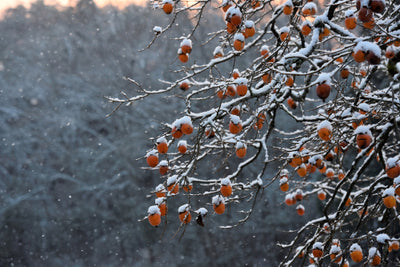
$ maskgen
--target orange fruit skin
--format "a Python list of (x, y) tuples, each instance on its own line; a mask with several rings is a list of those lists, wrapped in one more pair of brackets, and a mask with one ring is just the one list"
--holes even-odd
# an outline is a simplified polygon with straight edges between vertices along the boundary
[(183, 135), (182, 131), (181, 130), (176, 128), (175, 126), (174, 128), (173, 128), (171, 133), (174, 138), (177, 139), (181, 138)]
[(304, 36), (308, 36), (311, 32), (312, 30), (310, 26), (308, 25), (303, 25), (302, 30), (301, 28), (301, 32)]
[(170, 3), (165, 3), (162, 8), (165, 13), (167, 14), (171, 14), (173, 10), (173, 5)]
[(181, 49), (182, 53), (186, 54), (190, 54), (192, 50), (192, 47), (188, 45), (184, 45), (180, 47), (182, 48)]
[(241, 23), (242, 20), (240, 16), (238, 15), (233, 15), (230, 19), (230, 23), (236, 27), (238, 27)]
[(178, 147), (178, 151), (182, 154), (185, 154), (187, 151), (187, 147), (183, 145), (181, 145)]
[(166, 203), (163, 203), (158, 206), (160, 210), (161, 216), (165, 216), (167, 213), (168, 209)]
[(243, 96), (246, 95), (246, 94), (248, 90), (247, 85), (241, 84), (242, 85), (238, 85), (236, 89), (237, 93), (239, 96)]
[(246, 38), (247, 38), (251, 37), (255, 35), (255, 29), (256, 28), (252, 27), (247, 28), (246, 26), (244, 33), (243, 33), (245, 37)]
[(288, 191), (289, 187), (289, 184), (287, 183), (282, 184), (280, 186), (280, 190), (284, 192)]
[(293, 10), (293, 7), (288, 5), (285, 5), (283, 9), (283, 13), (286, 15), (291, 15)]
[(261, 6), (260, 2), (256, 0), (254, 0), (251, 2), (251, 6), (254, 10), (255, 9)]
[(189, 185), (185, 185), (183, 186), (183, 190), (186, 192), (190, 192), (193, 188), (193, 187), (190, 183)]
[(297, 174), (301, 177), (305, 177), (307, 173), (307, 172), (306, 168), (298, 168), (297, 170)]
[(233, 134), (237, 134), (241, 132), (242, 128), (242, 124), (239, 124), (241, 123), (235, 125), (233, 122), (230, 122), (229, 127), (229, 131)]
[(305, 210), (301, 208), (300, 209), (296, 209), (296, 210), (298, 214), (298, 215), (303, 216), (305, 214)]
[(319, 258), (322, 257), (323, 253), (323, 251), (319, 249), (314, 249), (313, 248), (312, 253), (315, 258)]
[(231, 23), (232, 22), (227, 22), (226, 27), (227, 25), (227, 31), (229, 34), (233, 34), (237, 29), (238, 28)]
[(232, 85), (228, 85), (228, 86), (226, 90), (226, 95), (231, 96), (229, 97), (234, 97), (236, 94), (236, 90)]
[(398, 249), (399, 251), (400, 245), (398, 241), (394, 241), (392, 242), (391, 243), (390, 248), (393, 250), (397, 251)]
[(354, 17), (349, 17), (345, 19), (345, 27), (350, 30), (351, 30), (357, 27), (356, 18)]
[(241, 158), (245, 157), (247, 151), (246, 151), (247, 149), (243, 147), (238, 149), (237, 148), (236, 153), (237, 157)]
[(318, 132), (318, 136), (323, 140), (325, 141), (329, 141), (331, 139), (332, 133), (329, 129), (325, 128), (321, 128)]
[(240, 51), (244, 48), (245, 44), (245, 43), (241, 41), (236, 39), (237, 40), (235, 40), (233, 45), (235, 50), (238, 51)]
[(160, 143), (157, 145), (157, 149), (160, 154), (164, 154), (167, 153), (168, 149), (168, 144), (166, 143)]
[(191, 220), (191, 216), (190, 212), (186, 211), (185, 212), (179, 213), (179, 218), (182, 223), (186, 224), (190, 222)]
[(372, 266), (376, 266), (381, 264), (381, 257), (379, 255), (375, 255), (371, 260), (371, 264)]
[(365, 7), (361, 7), (361, 9), (360, 9), (358, 14), (358, 18), (360, 21), (366, 23), (364, 22), (369, 22), (372, 18), (373, 15), (371, 10), (369, 8)]
[(322, 99), (323, 100), (324, 100), (329, 96), (331, 88), (328, 84), (322, 83), (324, 84), (319, 84), (316, 89), (316, 90), (318, 97)]
[(186, 135), (190, 135), (193, 131), (193, 127), (189, 124), (185, 123), (183, 125), (182, 123), (181, 129), (182, 133)]
[(364, 149), (368, 147), (371, 144), (372, 140), (371, 136), (367, 134), (358, 134), (356, 138), (356, 141), (357, 145), (360, 149)]
[(280, 34), (280, 39), (283, 43), (285, 40), (289, 41), (290, 39), (289, 33), (288, 32), (284, 32)]
[(234, 108), (231, 110), (231, 114), (234, 115), (238, 116), (240, 113), (240, 109), (236, 108)]
[(293, 86), (294, 82), (294, 80), (292, 76), (288, 76), (286, 82), (284, 83), (288, 86)]
[(163, 175), (167, 174), (168, 170), (169, 170), (168, 166), (160, 166), (159, 171), (161, 175)]
[(178, 57), (179, 59), (182, 63), (186, 63), (187, 62), (189, 58), (187, 54), (182, 53), (181, 55), (180, 53)]
[(341, 78), (345, 79), (348, 78), (348, 77), (350, 74), (349, 70), (346, 68), (344, 69), (342, 69), (341, 74), (340, 73)]
[(148, 220), (151, 225), (155, 227), (159, 225), (161, 222), (161, 215), (159, 214), (153, 214), (148, 216)]
[(229, 4), (228, 4), (224, 6), (223, 5), (222, 10), (225, 12), (233, 5)]
[(400, 175), (400, 166), (398, 165), (395, 166), (390, 168), (386, 167), (386, 172), (387, 176), (393, 179)]
[(357, 250), (354, 251), (350, 253), (351, 258), (354, 262), (358, 262), (357, 263), (362, 261), (363, 257), (363, 253), (361, 251)]
[(358, 51), (352, 54), (354, 59), (357, 63), (361, 63), (365, 61), (365, 54), (362, 50), (358, 50)]
[(231, 185), (222, 185), (220, 189), (220, 192), (222, 196), (227, 197), (231, 195), (232, 193), (232, 189)]
[(159, 161), (158, 156), (154, 155), (149, 155), (151, 156), (148, 156), (146, 160), (148, 165), (151, 167), (155, 167), (157, 166)]
[(269, 84), (272, 80), (272, 75), (268, 73), (267, 73), (263, 75), (262, 78), (263, 82), (267, 84)]
[(188, 83), (184, 82), (180, 84), (179, 87), (181, 90), (185, 91), (189, 89), (189, 87)]
[(388, 196), (384, 198), (383, 197), (383, 202), (385, 206), (385, 207), (390, 209), (391, 208), (396, 207), (396, 198), (393, 196)]
[(291, 109), (295, 109), (297, 108), (297, 104), (292, 98), (288, 98), (287, 101), (288, 105)]
[(331, 260), (335, 263), (340, 263), (342, 259), (342, 258), (340, 255), (338, 258), (338, 255), (333, 253), (330, 255)]
[(165, 195), (165, 192), (161, 191), (157, 191), (159, 192), (156, 192), (156, 196), (159, 198), (160, 197), (165, 197), (166, 193)]
[(223, 214), (225, 210), (225, 204), (223, 203), (221, 203), (218, 205), (213, 204), (213, 208), (215, 212), (215, 213), (219, 214)]
[(322, 201), (326, 199), (326, 194), (324, 193), (319, 193), (318, 195), (318, 199), (320, 199)]
[(395, 190), (395, 194), (398, 196), (400, 196), (400, 185), (398, 185)]
[(179, 185), (175, 183), (172, 184), (167, 187), (167, 190), (174, 194), (177, 194), (179, 191)]

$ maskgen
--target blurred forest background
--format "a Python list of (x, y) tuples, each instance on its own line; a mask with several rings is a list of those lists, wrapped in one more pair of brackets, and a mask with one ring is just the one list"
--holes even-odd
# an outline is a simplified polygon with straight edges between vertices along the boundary
[[(145, 171), (143, 157), (154, 142), (147, 137), (157, 135), (165, 122), (171, 123), (184, 106), (179, 88), (168, 98), (153, 97), (128, 107), (123, 107), (110, 117), (105, 116), (116, 107), (106, 102), (104, 96), (118, 96), (121, 89), (132, 97), (138, 88), (123, 78), (131, 77), (140, 82), (147, 88), (156, 89), (164, 86), (158, 80), (173, 80), (176, 74), (171, 71), (179, 66), (176, 53), (179, 41), (170, 39), (191, 32), (190, 19), (181, 13), (172, 29), (149, 49), (139, 52), (153, 37), (153, 25), (166, 26), (170, 18), (159, 10), (131, 5), (122, 10), (109, 6), (100, 8), (88, 0), (82, 0), (75, 6), (62, 9), (46, 5), (40, 0), (28, 9), (22, 6), (6, 11), (0, 24), (0, 266), (122, 266), (171, 265), (215, 266), (223, 264), (236, 265), (276, 266), (284, 254), (276, 245), (277, 241), (287, 241), (292, 235), (286, 230), (294, 229), (306, 221), (311, 212), (318, 212), (312, 205), (318, 206), (317, 198), (308, 202), (306, 215), (298, 218), (294, 207), (282, 209), (284, 195), (275, 187), (259, 196), (254, 213), (247, 223), (231, 230), (219, 229), (219, 225), (232, 224), (245, 216), (237, 210), (227, 210), (226, 214), (219, 216), (207, 216), (204, 228), (192, 222), (181, 237), (182, 231), (178, 232), (177, 207), (169, 206), (168, 227), (153, 228), (146, 221), (141, 221), (155, 197), (149, 194), (160, 181), (158, 172)], [(199, 28), (194, 37), (194, 50), (190, 57), (206, 60), (212, 57), (212, 51), (201, 45), (207, 29)], [(223, 29), (224, 23), (217, 9), (214, 13), (206, 13), (203, 18), (206, 23)], [(233, 66), (222, 66), (220, 72), (229, 73)], [(252, 204), (243, 200), (243, 208)], [(253, 175), (249, 169), (248, 177)]]

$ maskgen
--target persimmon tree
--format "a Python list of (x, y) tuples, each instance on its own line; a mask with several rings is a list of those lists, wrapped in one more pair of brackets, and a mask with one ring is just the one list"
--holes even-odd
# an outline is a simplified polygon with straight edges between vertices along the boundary
[[(242, 1), (224, 0), (221, 4), (209, 1), (179, 1), (165, 0), (151, 2), (156, 12), (170, 17), (170, 24), (152, 27), (154, 35), (146, 49), (151, 49), (152, 44), (174, 25), (176, 18), (184, 13), (189, 16), (193, 26), (191, 32), (169, 40), (176, 43), (177, 57), (171, 58), (171, 62), (179, 60), (180, 65), (174, 72), (176, 79), (172, 81), (161, 81), (163, 85), (155, 91), (142, 87), (140, 81), (127, 77), (138, 89), (138, 94), (132, 95), (122, 92), (123, 97), (108, 97), (109, 101), (116, 104), (114, 112), (120, 107), (156, 95), (181, 97), (186, 107), (180, 114), (161, 126), (164, 130), (151, 139), (154, 145), (144, 156), (143, 164), (151, 172), (160, 173), (160, 184), (154, 186), (154, 198), (163, 198), (150, 203), (148, 216), (151, 225), (167, 225), (167, 220), (157, 218), (169, 216), (169, 220), (181, 221), (181, 228), (196, 227), (192, 215), (196, 215), (197, 224), (204, 226), (207, 216), (224, 216), (230, 207), (242, 202), (249, 203), (242, 219), (221, 228), (231, 228), (248, 221), (261, 194), (268, 187), (282, 190), (282, 202), (295, 211), (293, 216), (307, 216), (307, 201), (318, 198), (321, 203), (321, 216), (309, 219), (300, 229), (293, 229), (293, 239), (288, 243), (278, 243), (286, 252), (286, 257), (282, 259), (281, 266), (303, 265), (309, 262), (318, 265), (332, 263), (347, 267), (350, 261), (374, 265), (399, 263), (396, 252), (400, 236), (400, 217), (397, 206), (400, 200), (400, 85), (399, 81), (400, 61), (400, 2), (391, 0), (334, 0), (322, 2), (288, 0), (283, 2), (262, 0)], [(227, 27), (217, 28), (202, 21), (202, 17), (207, 12), (214, 12)], [(210, 52), (207, 58), (192, 58), (191, 52), (201, 46), (207, 47)], [(200, 28), (208, 33), (201, 41), (193, 37)], [(171, 201), (179, 204), (179, 211), (165, 211)], [(215, 163), (221, 166), (209, 176), (207, 167)], [(223, 72), (223, 66), (229, 66), (229, 72)], [(252, 178), (247, 177), (251, 168)], [(258, 165), (256, 172), (251, 167)], [(162, 204), (162, 211), (156, 207)]]

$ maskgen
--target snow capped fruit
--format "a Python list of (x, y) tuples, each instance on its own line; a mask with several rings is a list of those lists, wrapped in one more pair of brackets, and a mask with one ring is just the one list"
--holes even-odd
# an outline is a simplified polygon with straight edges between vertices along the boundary
[(350, 30), (351, 30), (357, 27), (356, 18), (354, 15), (354, 12), (353, 11), (346, 14), (344, 15), (346, 15), (345, 22), (345, 27)]
[(280, 181), (280, 189), (283, 193), (284, 192), (288, 191), (289, 187), (288, 180), (285, 176), (284, 178), (281, 178)]
[(390, 209), (391, 208), (396, 207), (395, 189), (392, 186), (384, 191), (382, 195), (383, 199), (383, 204), (384, 202), (385, 207)]
[(362, 22), (367, 22), (371, 21), (371, 20), (373, 16), (372, 11), (367, 7), (361, 7), (360, 11), (359, 9), (358, 19)]
[(308, 2), (303, 6), (302, 11), (303, 15), (306, 16), (312, 16), (316, 14), (316, 4), (312, 2)]
[(161, 175), (163, 175), (167, 174), (168, 170), (169, 170), (168, 166), (168, 162), (166, 160), (162, 160), (159, 164), (159, 171)]
[(187, 141), (185, 140), (181, 140), (180, 142), (179, 140), (177, 147), (178, 145), (178, 150), (181, 154), (185, 154), (187, 151)]
[(293, 11), (293, 4), (291, 0), (288, 0), (284, 5), (283, 9), (283, 13), (286, 15), (291, 15)]
[(232, 2), (229, 0), (224, 0), (222, 3), (222, 9), (224, 12), (228, 12), (226, 11), (232, 6)]
[(219, 195), (217, 195), (212, 198), (212, 200), (213, 208), (215, 212), (215, 213), (219, 214), (223, 214), (225, 210), (225, 202), (223, 197)]
[(247, 84), (248, 80), (245, 78), (237, 78), (236, 81), (237, 84), (236, 91), (239, 96), (245, 96), (248, 90)]
[(398, 160), (397, 157), (395, 158), (389, 158), (387, 161), (386, 168), (386, 172), (387, 176), (393, 179), (400, 175), (400, 165)]
[(245, 28), (244, 33), (245, 38), (247, 38), (251, 37), (255, 35), (255, 31), (254, 22), (250, 20), (248, 20), (243, 24), (245, 24)]
[(146, 158), (147, 164), (151, 167), (155, 167), (157, 166), (159, 161), (158, 156), (158, 154), (156, 150), (151, 150), (153, 151), (148, 152)]
[(163, 0), (162, 4), (162, 8), (165, 13), (167, 14), (171, 14), (173, 10), (173, 1), (171, 0)]
[(231, 115), (231, 120), (229, 124), (229, 130), (232, 134), (236, 134), (240, 133), (242, 129), (242, 125), (241, 121), (239, 117), (235, 115)]
[(159, 184), (155, 189), (155, 193), (157, 197), (157, 198), (164, 197), (165, 197), (165, 192), (166, 192), (165, 188), (163, 184)]
[(189, 84), (188, 80), (184, 80), (179, 83), (179, 88), (184, 91), (187, 91), (189, 88)]
[(236, 147), (236, 153), (237, 157), (241, 158), (245, 157), (247, 151), (247, 147), (246, 144), (245, 144), (241, 142), (237, 142)]
[(168, 209), (165, 201), (166, 198), (162, 197), (161, 198), (157, 198), (155, 201), (155, 204), (159, 207), (160, 213), (161, 216), (165, 216), (167, 212)]
[(151, 225), (156, 227), (157, 226), (161, 223), (161, 213), (159, 207), (157, 205), (153, 205), (148, 208), (148, 220)]
[(241, 51), (244, 48), (245, 44), (245, 38), (243, 34), (241, 33), (236, 33), (234, 37), (234, 41), (233, 45), (235, 50), (237, 51)]
[(186, 39), (186, 38), (180, 43), (180, 47), (182, 51), (182, 53), (185, 53), (190, 54), (192, 50), (192, 41), (190, 39)]
[(168, 145), (167, 141), (165, 137), (162, 137), (158, 138), (156, 142), (157, 142), (157, 149), (160, 154), (164, 154), (167, 153), (168, 149)]
[(377, 266), (381, 264), (381, 255), (379, 251), (375, 247), (371, 247), (369, 250), (368, 256), (369, 262), (372, 266)]
[(186, 63), (188, 61), (189, 57), (190, 56), (186, 53), (182, 52), (182, 50), (180, 49), (178, 49), (178, 58), (182, 63)]
[(392, 250), (398, 251), (396, 250), (399, 250), (400, 246), (399, 241), (395, 240), (394, 241), (390, 241), (389, 244), (389, 246), (388, 249), (390, 253)]
[(290, 40), (289, 29), (288, 27), (282, 27), (280, 30), (280, 39), (282, 42), (287, 41), (289, 41)]
[(185, 224), (189, 223), (191, 220), (191, 215), (189, 209), (190, 208), (188, 204), (184, 204), (178, 208), (179, 218), (182, 223)]
[(317, 129), (318, 131), (318, 135), (321, 139), (325, 141), (329, 141), (331, 139), (332, 135), (332, 126), (330, 122), (326, 120), (320, 123)]
[(241, 17), (242, 15), (239, 8), (231, 6), (227, 11), (225, 15), (225, 19), (226, 21), (231, 23), (233, 26), (237, 27), (241, 24), (242, 20)]
[(221, 180), (221, 183), (220, 192), (222, 196), (227, 197), (231, 195), (232, 193), (232, 187), (229, 178), (225, 178)]
[(298, 214), (298, 215), (303, 216), (305, 213), (305, 209), (303, 205), (298, 205), (296, 208), (296, 210)]
[(304, 36), (308, 36), (311, 33), (312, 29), (312, 24), (307, 20), (305, 20), (302, 24), (301, 32)]
[(360, 149), (364, 149), (368, 147), (371, 144), (372, 140), (372, 135), (368, 127), (366, 126), (358, 126), (356, 130), (355, 131), (356, 137), (356, 141), (357, 145)]
[(320, 242), (315, 242), (312, 248), (312, 253), (315, 258), (319, 258), (322, 257), (323, 253), (323, 244)]
[(179, 191), (179, 186), (177, 182), (177, 176), (175, 175), (172, 176), (167, 179), (167, 188), (168, 192), (170, 192), (172, 194), (177, 194)]
[(363, 257), (363, 255), (361, 247), (356, 243), (354, 243), (350, 248), (350, 255), (352, 260), (357, 263), (362, 261)]

